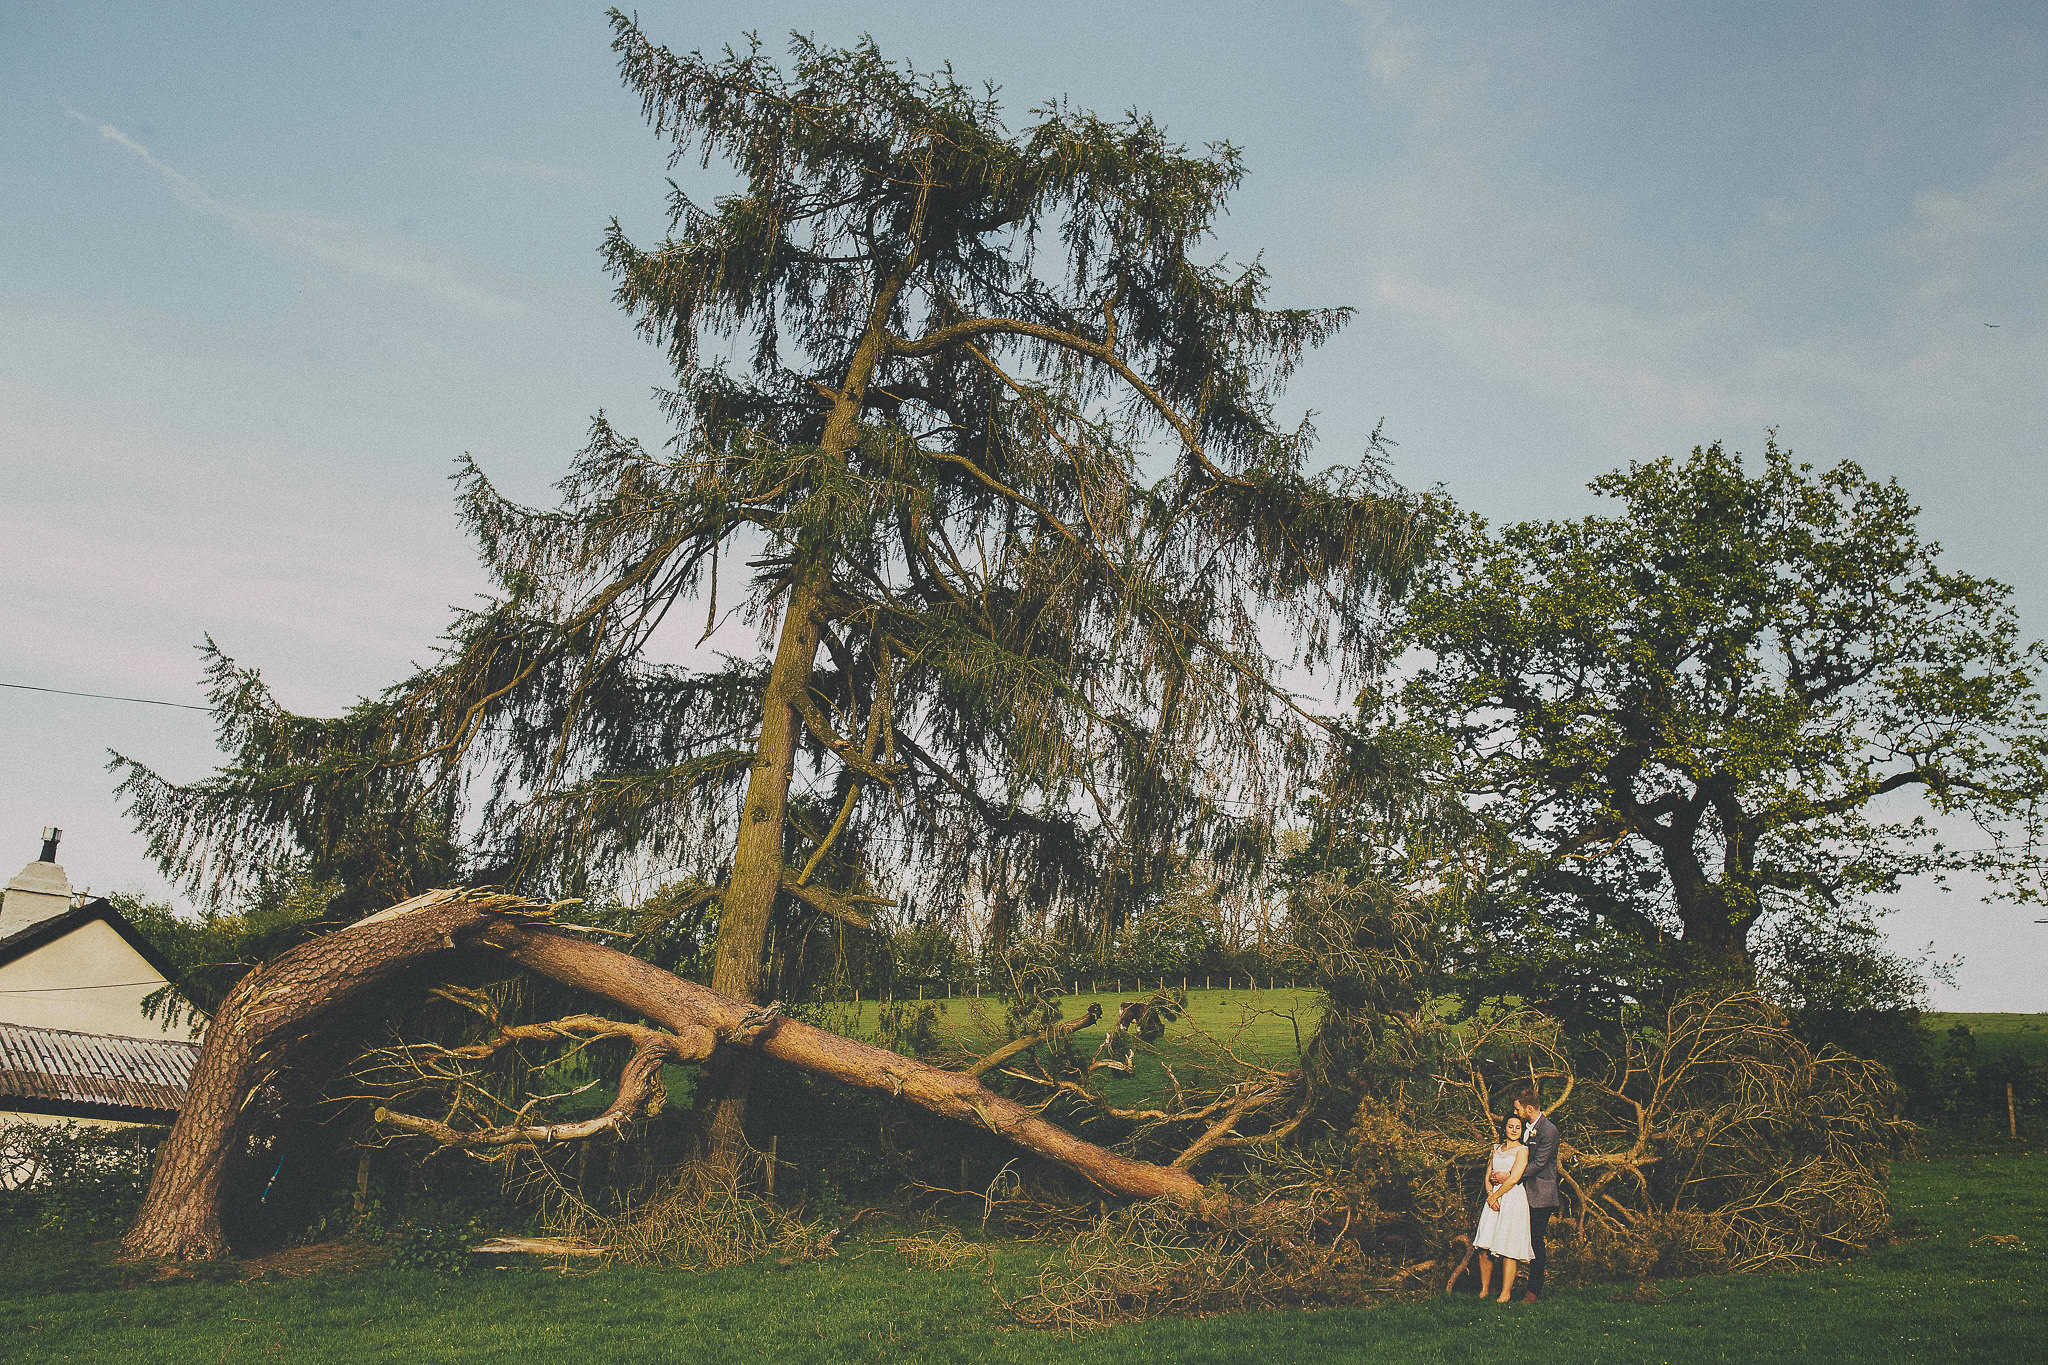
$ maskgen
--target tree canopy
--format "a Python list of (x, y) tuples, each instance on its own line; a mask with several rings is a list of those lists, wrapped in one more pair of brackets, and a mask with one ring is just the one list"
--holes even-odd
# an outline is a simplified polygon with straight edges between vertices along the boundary
[[(1441, 772), (1519, 850), (1511, 893), (1492, 896), (1476, 926), (1475, 946), (1521, 964), (1517, 989), (1611, 995), (1668, 969), (1751, 963), (1762, 924), (1855, 925), (1906, 876), (1977, 870), (2008, 894), (2032, 899), (2042, 893), (2041, 798), (2048, 789), (2048, 719), (2036, 690), (2044, 650), (2022, 640), (2005, 585), (1944, 567), (1904, 490), (1845, 461), (1823, 472), (1796, 461), (1772, 439), (1754, 468), (1717, 444), (1596, 478), (1592, 490), (1618, 504), (1612, 514), (1489, 528), (1476, 517), (1457, 523), (1408, 605), (1400, 639), (1425, 661), (1390, 700), (1404, 721), (1444, 739)], [(1948, 842), (1959, 828), (1981, 835), (1964, 845)]]
[[(1944, 568), (1901, 490), (1845, 463), (1818, 474), (1769, 442), (1757, 471), (1716, 445), (1595, 480), (1617, 514), (1492, 529), (1395, 488), (1366, 433), (1350, 466), (1320, 464), (1309, 422), (1282, 420), (1282, 386), (1346, 311), (1275, 306), (1264, 267), (1214, 256), (1213, 234), (1244, 169), (1228, 144), (1189, 150), (1137, 113), (1110, 120), (1052, 102), (1012, 130), (993, 92), (885, 60), (872, 43), (676, 55), (612, 13), (621, 77), (692, 186), (672, 182), (662, 240), (634, 241), (614, 219), (600, 243), (623, 312), (672, 362), (667, 438), (648, 445), (599, 414), (547, 507), (520, 505), (464, 458), (457, 504), (492, 584), (419, 667), (337, 718), (291, 714), (256, 673), (207, 645), (223, 768), (185, 787), (121, 756), (122, 787), (164, 870), (246, 909), (189, 927), (177, 952), (218, 1007), (125, 1251), (131, 1256), (219, 1257), (238, 1163), (278, 1151), (279, 1117), (354, 1053), (335, 1099), (385, 1135), (536, 1172), (558, 1227), (620, 1234), (597, 1253), (763, 1243), (710, 1222), (746, 1199), (744, 1110), (754, 1059), (946, 1122), (900, 1164), (931, 1198), (1023, 1205), (1098, 1261), (1041, 1280), (1039, 1321), (1074, 1326), (1123, 1310), (1393, 1293), (1445, 1264), (1504, 1087), (1540, 1086), (1546, 1108), (1573, 1097), (1571, 1258), (1593, 1271), (1810, 1265), (1884, 1235), (1886, 1162), (1907, 1133), (1882, 1066), (1807, 1046), (1748, 982), (1759, 926), (1802, 920), (1852, 932), (1906, 875), (1972, 869), (2039, 895), (2048, 722), (2005, 587)], [(1289, 863), (1291, 954), (1322, 990), (1319, 1026), (1269, 1055), (1197, 1024), (1182, 988), (1061, 1019), (1055, 947), (1194, 949), (1213, 927), (1198, 907), (1257, 869), (1312, 771), (1329, 774)], [(877, 1012), (882, 1047), (817, 1024), (767, 997), (809, 984), (820, 944), (918, 907), (973, 907), (995, 948), (1030, 930), (1000, 1038), (979, 1055), (918, 1059), (936, 1010)], [(630, 1182), (601, 1208), (581, 1199), (587, 1143), (643, 1135), (668, 1104), (674, 1066), (710, 1113), (709, 1160)], [(1358, 724), (1336, 724), (1289, 691), (1292, 665), (1361, 691)], [(568, 905), (651, 868), (661, 883), (613, 946), (625, 907)], [(1655, 994), (1637, 1029), (1570, 1030), (1563, 1014)], [(1443, 1009), (1456, 968), (1518, 1001)], [(1196, 1046), (1150, 1056), (1163, 1084), (1119, 1090), (1171, 1024)], [(706, 649), (734, 615), (755, 637), (734, 653)], [(1990, 843), (1951, 849), (1938, 833), (1965, 822)], [(971, 1180), (967, 1134), (1001, 1161)], [(944, 964), (959, 942), (921, 934), (925, 960)], [(827, 1255), (854, 1219), (804, 1246)], [(1422, 575), (1398, 626), (1389, 604)]]
[[(716, 57), (674, 54), (613, 13), (621, 76), (676, 159), (720, 170), (731, 188), (705, 202), (671, 182), (668, 237), (643, 246), (613, 221), (601, 244), (621, 308), (673, 359), (669, 439), (653, 450), (598, 416), (551, 509), (515, 505), (467, 460), (457, 469), (460, 509), (496, 587), (458, 616), (432, 661), (336, 720), (286, 713), (255, 674), (214, 653), (212, 693), (229, 762), (214, 778), (182, 788), (123, 758), (123, 785), (160, 861), (197, 885), (220, 885), (289, 850), (373, 890), (365, 906), (455, 875), (545, 894), (576, 894), (629, 866), (673, 868), (667, 911), (717, 914), (717, 988), (757, 997), (771, 922), (859, 924), (891, 900), (1040, 907), (1071, 937), (1108, 942), (1176, 856), (1246, 867), (1261, 856), (1285, 776), (1310, 760), (1315, 721), (1278, 681), (1282, 660), (1360, 678), (1374, 660), (1384, 599), (1408, 571), (1423, 505), (1391, 485), (1367, 436), (1352, 467), (1317, 468), (1310, 425), (1279, 420), (1277, 392), (1303, 355), (1345, 322), (1345, 309), (1272, 307), (1264, 266), (1202, 256), (1244, 165), (1228, 144), (1190, 151), (1142, 115), (1106, 119), (1054, 102), (1012, 132), (992, 91), (886, 61), (870, 41), (844, 50), (793, 37), (785, 67), (754, 41)], [(703, 619), (700, 646), (733, 611), (758, 629), (758, 653), (712, 659), (691, 651), (682, 616)]]

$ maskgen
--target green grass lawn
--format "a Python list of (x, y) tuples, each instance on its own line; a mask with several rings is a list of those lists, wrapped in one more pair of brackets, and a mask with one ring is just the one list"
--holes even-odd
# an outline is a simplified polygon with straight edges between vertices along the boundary
[[(1286, 1061), (1296, 1055), (1295, 1021), (1305, 1042), (1319, 1014), (1319, 992), (1306, 988), (1206, 990), (1197, 987), (1188, 993), (1188, 1022), (1219, 1038), (1238, 1039), (1262, 1057)], [(968, 1048), (999, 1042), (1004, 1002), (996, 997), (956, 997), (931, 1001), (938, 1013), (940, 1034)], [(1151, 998), (1152, 990), (1061, 996), (1062, 1018), (1071, 1019), (1084, 1013), (1092, 1002), (1102, 1007), (1103, 1019), (1082, 1032), (1076, 1042), (1091, 1052), (1114, 1020), (1122, 1002)], [(876, 1002), (861, 1001), (858, 1025), (853, 1025), (852, 1006), (842, 1006), (827, 1018), (828, 1025), (870, 1035), (878, 1022)], [(1182, 1030), (1177, 1025), (1169, 1030), (1169, 1038)]]
[[(1320, 994), (1308, 988), (1190, 990), (1186, 1018), (1171, 1025), (1163, 1039), (1128, 1080), (1106, 1071), (1095, 1072), (1095, 1087), (1114, 1104), (1150, 1103), (1169, 1091), (1157, 1061), (1170, 1065), (1183, 1086), (1194, 1088), (1233, 1069), (1219, 1048), (1227, 1048), (1245, 1060), (1282, 1069), (1293, 1068), (1319, 1017)], [(966, 1054), (984, 1054), (1003, 1042), (1004, 1003), (998, 998), (957, 997), (929, 1002), (938, 1013), (936, 1031), (941, 1042)], [(1102, 1018), (1076, 1034), (1075, 1045), (1084, 1055), (1092, 1055), (1113, 1023), (1123, 1002), (1150, 998), (1152, 990), (1062, 996), (1062, 1019), (1082, 1016), (1092, 1002), (1101, 1006)], [(827, 1010), (824, 1026), (871, 1040), (877, 1024), (877, 1005), (863, 1000), (856, 1015), (851, 1005)], [(942, 1055), (932, 1058), (942, 1063), (955, 1060)]]
[(1077, 1361), (1500, 1361), (1510, 1348), (1558, 1361), (1871, 1360), (2015, 1361), (2038, 1358), (2048, 1334), (2048, 1152), (1977, 1160), (1945, 1159), (1902, 1164), (1894, 1181), (1900, 1240), (1850, 1264), (1801, 1274), (1668, 1281), (1640, 1298), (1627, 1286), (1562, 1287), (1539, 1306), (1501, 1306), (1468, 1298), (1383, 1303), (1379, 1307), (1149, 1322), (1068, 1339), (1016, 1326), (990, 1291), (1017, 1294), (1031, 1281), (1038, 1252), (1010, 1246), (995, 1253), (992, 1269), (914, 1270), (878, 1241), (857, 1244), (842, 1259), (783, 1267), (771, 1263), (706, 1274), (617, 1268), (578, 1276), (535, 1266), (449, 1278), (388, 1268), (272, 1282), (146, 1284), (125, 1289), (99, 1249), (17, 1239), (0, 1246), (0, 1358), (39, 1361), (491, 1361), (848, 1360)]
[[(1894, 1177), (1896, 1241), (1849, 1264), (1802, 1274), (1672, 1280), (1639, 1297), (1629, 1285), (1561, 1288), (1542, 1305), (1503, 1307), (1469, 1298), (1389, 1302), (1366, 1308), (1155, 1321), (1069, 1339), (1017, 1326), (996, 1297), (1028, 1293), (1045, 1251), (1015, 1244), (992, 1247), (987, 1269), (914, 1270), (875, 1232), (836, 1260), (785, 1266), (767, 1263), (707, 1274), (620, 1268), (571, 1275), (532, 1265), (453, 1278), (386, 1267), (284, 1280), (151, 1283), (108, 1263), (105, 1250), (59, 1239), (0, 1237), (0, 1361), (507, 1361), (830, 1360), (1117, 1361), (1498, 1361), (1509, 1352), (1541, 1351), (1548, 1360), (2026, 1360), (2043, 1358), (2048, 1316), (2048, 1149), (1903, 1162)], [(1195, 991), (1192, 1021), (1270, 1064), (1287, 1065), (1314, 1023), (1309, 991)], [(1967, 1015), (1981, 1048), (2048, 1049), (2048, 1017)], [(1000, 1016), (996, 1002), (943, 1001), (944, 1032), (971, 1048)], [(1109, 1015), (1124, 995), (1069, 998), (1068, 1018), (1097, 998)], [(1195, 1066), (1195, 1060), (1169, 1035), (1168, 1062)], [(1079, 1040), (1091, 1052), (1101, 1026)], [(1937, 1032), (1955, 1020), (1930, 1017)]]
[(1931, 1012), (1924, 1016), (1924, 1023), (1938, 1049), (1954, 1024), (1967, 1024), (1974, 1036), (1980, 1059), (2016, 1054), (2025, 1059), (2036, 1062), (2048, 1061), (2048, 1014), (2004, 1013), (1945, 1013)]

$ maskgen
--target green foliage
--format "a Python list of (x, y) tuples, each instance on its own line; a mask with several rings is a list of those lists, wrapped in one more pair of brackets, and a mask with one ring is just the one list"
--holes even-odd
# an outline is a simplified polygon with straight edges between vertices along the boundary
[(969, 971), (965, 955), (957, 939), (941, 924), (923, 922), (887, 935), (888, 959), (898, 995), (920, 983), (929, 984), (928, 993), (943, 994), (947, 984), (962, 979)]
[[(1427, 580), (1410, 600), (1399, 639), (1423, 662), (1369, 719), (1444, 737), (1442, 780), (1467, 795), (1497, 845), (1516, 851), (1497, 896), (1475, 906), (1469, 949), (1490, 985), (1610, 1017), (1631, 994), (1725, 970), (1745, 979), (1761, 933), (1868, 925), (1871, 900), (1912, 875), (1974, 869), (2022, 899), (2042, 894), (2041, 796), (2048, 791), (2048, 719), (2035, 688), (2045, 658), (2041, 644), (2022, 642), (2006, 586), (1942, 567), (1903, 490), (1846, 462), (1818, 472), (1770, 442), (1755, 469), (1717, 444), (1601, 477), (1591, 487), (1617, 504), (1614, 514), (1490, 529), (1475, 517), (1448, 529)], [(1966, 849), (1942, 842), (1930, 818), (1975, 824), (1983, 839)], [(1897, 999), (1889, 966), (1865, 984)], [(1926, 814), (1911, 814), (1892, 793), (1919, 793)]]
[(374, 772), (388, 752), (380, 747), (383, 711), (366, 701), (336, 719), (299, 717), (279, 707), (256, 671), (237, 666), (209, 637), (203, 645), (218, 748), (231, 758), (213, 778), (185, 788), (167, 782), (139, 762), (116, 753), (109, 762), (150, 854), (167, 877), (182, 882), (215, 906), (261, 896), (278, 867), (294, 867), (296, 876), (340, 887), (330, 909), (345, 921), (389, 904), (423, 886), (446, 884), (459, 867), (455, 837), (456, 798), (444, 786), (399, 798), (382, 782), (352, 780)]
[(636, 955), (690, 980), (709, 980), (718, 928), (718, 907), (715, 889), (695, 879), (665, 883), (632, 907), (605, 901), (578, 912), (580, 920), (600, 927), (630, 930)]
[(0, 1225), (20, 1232), (65, 1233), (96, 1239), (120, 1232), (138, 1209), (156, 1149), (167, 1131), (158, 1127), (107, 1128), (69, 1122), (50, 1125), (0, 1120)]
[(1923, 1021), (1927, 975), (1945, 977), (1950, 964), (1906, 959), (1887, 948), (1880, 933), (1870, 924), (1840, 919), (1788, 916), (1762, 926), (1755, 949), (1760, 988), (1784, 1009), (1797, 1032), (1812, 1045), (1831, 1044), (1847, 1052), (1885, 1063), (1910, 1095), (1919, 1092), (1927, 1083)]
[(1944, 1115), (1952, 1120), (1961, 1118), (1970, 1109), (1975, 1108), (1979, 1086), (1976, 1042), (1972, 1031), (1967, 1025), (1958, 1023), (1947, 1030), (1932, 1077), (1934, 1093)]
[(144, 999), (145, 1013), (173, 1024), (188, 1023), (208, 1015), (247, 972), (348, 914), (341, 882), (309, 878), (300, 862), (289, 861), (263, 869), (232, 909), (216, 903), (202, 905), (196, 913), (182, 913), (167, 903), (121, 892), (110, 898), (122, 915), (174, 968), (172, 986)]
[[(548, 509), (511, 504), (467, 461), (456, 471), (460, 511), (494, 585), (423, 668), (334, 720), (286, 713), (253, 672), (212, 654), (212, 695), (227, 763), (212, 779), (180, 788), (121, 758), (122, 788), (167, 872), (216, 892), (290, 849), (345, 885), (351, 909), (449, 877), (490, 881), (537, 893), (583, 894), (629, 867), (667, 866), (705, 896), (677, 913), (704, 919), (738, 879), (781, 895), (774, 924), (783, 993), (834, 968), (817, 907), (845, 922), (903, 901), (893, 928), (920, 924), (912, 908), (987, 899), (1036, 921), (1019, 928), (1108, 949), (1173, 868), (1193, 853), (1242, 872), (1262, 857), (1275, 800), (1313, 757), (1315, 728), (1281, 687), (1266, 645), (1282, 626), (1300, 661), (1356, 679), (1374, 662), (1385, 596), (1405, 575), (1427, 508), (1389, 483), (1374, 439), (1356, 441), (1357, 466), (1316, 469), (1311, 428), (1277, 416), (1278, 391), (1302, 356), (1344, 323), (1346, 310), (1275, 307), (1263, 265), (1200, 257), (1244, 166), (1228, 144), (1190, 151), (1139, 114), (1109, 120), (1055, 103), (1012, 130), (991, 92), (886, 61), (871, 42), (836, 50), (797, 37), (780, 65), (755, 42), (717, 57), (673, 54), (614, 12), (619, 73), (675, 156), (728, 172), (731, 191), (705, 203), (672, 186), (667, 236), (637, 244), (614, 222), (600, 247), (622, 308), (675, 362), (671, 437), (654, 450), (598, 417)], [(711, 629), (734, 610), (762, 632), (759, 654), (697, 668), (660, 645), (687, 615)], [(741, 795), (758, 779), (788, 868), (735, 866)], [(800, 721), (793, 764), (777, 768), (785, 721)]]
[(472, 1217), (464, 1221), (425, 1223), (407, 1220), (372, 1235), (371, 1240), (389, 1248), (392, 1265), (397, 1269), (422, 1271), (445, 1276), (459, 1276), (467, 1273), (475, 1260), (469, 1250), (490, 1234), (480, 1219)]
[(1908, 1087), (1917, 1118), (1939, 1127), (1938, 1138), (1946, 1148), (2007, 1150), (2040, 1144), (2040, 1127), (2048, 1118), (2048, 1047), (2043, 1047), (2040, 1017), (2019, 1016), (2032, 1024), (2032, 1032), (2013, 1036), (1996, 1027), (1999, 1016), (1945, 1016), (1955, 1020), (1944, 1029), (1917, 1037), (1923, 1060)]
[(1006, 982), (1002, 993), (1006, 1038), (1014, 1039), (1047, 1032), (1059, 1022), (1062, 1014), (1062, 998), (1066, 985), (1056, 968), (1024, 950), (1013, 949), (1010, 959), (1004, 963)]
[(1108, 963), (1092, 964), (1098, 973), (1105, 964), (1120, 972), (1145, 978), (1196, 973), (1223, 966), (1228, 959), (1223, 947), (1217, 902), (1222, 891), (1218, 881), (1184, 872), (1167, 880), (1154, 901), (1134, 915), (1113, 943)]
[(884, 1002), (877, 1010), (876, 1045), (913, 1057), (928, 1056), (937, 1046), (938, 1007), (932, 1001), (898, 1000)]

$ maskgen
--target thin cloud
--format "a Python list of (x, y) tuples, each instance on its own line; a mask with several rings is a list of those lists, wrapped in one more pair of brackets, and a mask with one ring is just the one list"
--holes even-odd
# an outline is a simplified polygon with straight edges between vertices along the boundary
[(161, 180), (181, 204), (198, 213), (215, 218), (291, 257), (428, 294), (470, 311), (493, 317), (508, 317), (524, 311), (521, 304), (478, 285), (443, 257), (420, 244), (344, 221), (311, 213), (260, 211), (216, 197), (183, 173), (156, 157), (147, 147), (112, 124), (96, 121), (67, 106), (64, 112), (82, 125), (96, 129), (101, 138), (126, 150)]
[(590, 173), (579, 168), (559, 166), (547, 163), (504, 157), (490, 157), (478, 162), (476, 168), (481, 174), (494, 178), (522, 180), (542, 184), (582, 184), (591, 182)]
[(1923, 300), (1938, 300), (1962, 292), (1980, 281), (1988, 257), (1999, 250), (2028, 250), (2037, 238), (2043, 206), (2048, 203), (2048, 139), (2037, 139), (1977, 182), (1961, 189), (1924, 188), (1913, 196), (1911, 222), (1899, 237), (1904, 254), (1926, 273), (1919, 292)]
[(1488, 76), (1485, 58), (1467, 45), (1444, 42), (1444, 33), (1431, 35), (1388, 0), (1343, 0), (1357, 16), (1363, 66), (1381, 108), (1399, 112), (1423, 130), (1453, 123), (1466, 114), (1479, 98)]
[(1727, 314), (1666, 312), (1652, 314), (1585, 297), (1552, 296), (1536, 306), (1484, 288), (1435, 284), (1385, 273), (1373, 281), (1377, 301), (1439, 336), (1484, 372), (1498, 376), (1503, 387), (1517, 386), (1543, 394), (1590, 434), (1624, 435), (1653, 413), (1658, 424), (1672, 423), (1701, 430), (1734, 422), (1735, 428), (1760, 429), (1772, 415), (1728, 389), (1723, 377), (1695, 363), (1715, 335), (1746, 332), (1745, 319)]

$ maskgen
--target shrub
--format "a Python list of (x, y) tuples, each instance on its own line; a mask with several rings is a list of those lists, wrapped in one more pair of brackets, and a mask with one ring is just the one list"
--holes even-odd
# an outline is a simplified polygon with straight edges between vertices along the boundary
[(18, 1122), (0, 1123), (0, 1223), (39, 1231), (64, 1232), (94, 1238), (117, 1234), (132, 1219), (146, 1188), (155, 1150), (168, 1131), (158, 1126), (107, 1128), (71, 1122), (49, 1125)]
[(479, 1220), (471, 1219), (461, 1224), (424, 1224), (404, 1221), (384, 1234), (382, 1241), (391, 1251), (391, 1264), (398, 1267), (459, 1276), (467, 1271), (471, 1260), (469, 1249), (487, 1234)]
[(938, 1008), (932, 1002), (896, 1000), (882, 1004), (877, 1011), (876, 1041), (879, 1046), (912, 1057), (929, 1056), (938, 1046)]

